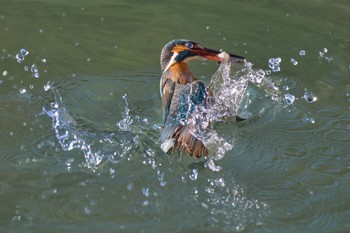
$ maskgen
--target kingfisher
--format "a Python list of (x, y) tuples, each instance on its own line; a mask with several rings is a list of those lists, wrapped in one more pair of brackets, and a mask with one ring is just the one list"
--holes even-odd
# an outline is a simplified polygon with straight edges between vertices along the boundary
[[(211, 92), (207, 89), (202, 81), (196, 79), (190, 70), (188, 65), (189, 61), (207, 59), (218, 62), (222, 61), (219, 55), (221, 51), (209, 49), (196, 42), (184, 39), (176, 39), (169, 42), (163, 47), (160, 57), (160, 62), (162, 74), (160, 81), (160, 94), (162, 99), (163, 123), (160, 134), (160, 139), (161, 147), (167, 154), (175, 149), (179, 149), (185, 151), (191, 156), (199, 158), (208, 156), (208, 150), (201, 137), (196, 132), (196, 128), (201, 127), (200, 122), (201, 116), (205, 116), (205, 111)], [(244, 57), (238, 56), (230, 53), (231, 62), (241, 63), (245, 61)]]

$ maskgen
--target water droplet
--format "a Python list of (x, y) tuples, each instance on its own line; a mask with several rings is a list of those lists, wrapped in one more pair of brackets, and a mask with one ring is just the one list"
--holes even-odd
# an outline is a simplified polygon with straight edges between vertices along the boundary
[(149, 205), (149, 201), (147, 200), (146, 200), (141, 204), (144, 206), (148, 206)]
[(149, 197), (149, 188), (148, 187), (144, 187), (143, 189), (142, 187), (142, 192), (144, 196)]
[(33, 77), (38, 78), (40, 77), (39, 72), (39, 70), (37, 66), (35, 65), (37, 64), (33, 64), (31, 67), (31, 69), (30, 69), (33, 74)]
[(213, 171), (217, 172), (221, 170), (221, 167), (217, 165), (216, 165), (214, 161), (210, 159), (211, 160), (209, 160), (205, 163), (205, 167), (206, 167)]
[(324, 55), (328, 52), (328, 49), (327, 48), (323, 48), (322, 51), (319, 51), (319, 55), (321, 58), (325, 56)]
[(43, 29), (39, 29), (39, 33), (41, 34), (45, 31)]
[(300, 56), (305, 56), (306, 55), (306, 51), (304, 50), (300, 50), (299, 53)]
[(25, 88), (21, 88), (19, 91), (21, 94), (25, 94), (27, 91)]
[(280, 57), (276, 57), (278, 58), (271, 58), (268, 60), (268, 64), (272, 71), (273, 72), (279, 72), (280, 70), (280, 64), (282, 60)]
[(110, 175), (113, 176), (115, 175), (115, 170), (112, 168), (110, 168)]
[(87, 62), (90, 62), (91, 60), (91, 58), (87, 58)]
[(23, 56), (27, 56), (29, 53), (29, 51), (24, 48), (22, 48), (21, 47), (20, 52)]
[(2, 75), (5, 76), (9, 73), (5, 70), (6, 71), (3, 71)]
[(24, 71), (27, 71), (25, 72), (29, 71), (29, 67), (28, 66), (24, 66)]
[(51, 102), (50, 105), (51, 108), (56, 109), (60, 106), (55, 102)]
[(312, 103), (316, 101), (317, 99), (317, 98), (314, 94), (309, 91), (306, 91), (303, 96), (303, 100), (304, 98), (308, 103)]
[(29, 89), (33, 89), (34, 87), (33, 83), (32, 85), (31, 83), (29, 86)]
[(91, 209), (86, 206), (85, 205), (84, 210), (85, 214), (90, 215), (92, 211), (91, 210)]
[(13, 217), (12, 220), (13, 221), (20, 221), (21, 220), (21, 216), (19, 215), (17, 215)]
[(10, 131), (9, 134), (9, 136), (12, 136), (10, 137), (14, 136), (14, 132)]
[(293, 104), (295, 100), (295, 96), (291, 94), (286, 94), (284, 95), (285, 101), (288, 105), (289, 105)]
[(141, 137), (139, 135), (135, 135), (132, 140), (133, 143), (138, 144), (140, 141), (139, 137)]
[(127, 186), (128, 191), (129, 191), (133, 190), (134, 186), (134, 184), (133, 183), (129, 183)]
[(38, 72), (38, 69), (36, 65), (34, 63), (31, 67), (31, 72), (34, 73)]
[(17, 54), (16, 55), (16, 59), (18, 63), (22, 63), (24, 61), (25, 57), (23, 54), (19, 53)]
[(79, 42), (77, 42), (73, 45), (77, 47), (79, 46)]
[(298, 64), (298, 60), (297, 62), (294, 58), (291, 58), (291, 62), (293, 65), (297, 65)]
[(302, 119), (306, 122), (308, 122), (314, 124), (315, 123), (315, 119), (313, 117), (309, 116), (306, 116)]
[(329, 62), (333, 61), (333, 57), (327, 56), (324, 58)]
[(50, 81), (49, 81), (43, 86), (45, 87), (43, 87), (45, 91), (46, 91), (50, 90), (53, 86), (53, 83)]
[(202, 202), (201, 205), (202, 207), (208, 209), (208, 205), (206, 203)]
[(221, 176), (219, 179), (215, 180), (216, 184), (220, 186), (221, 187), (225, 187), (225, 183), (223, 178)]
[(105, 19), (103, 17), (99, 20), (104, 21)]
[(198, 169), (192, 169), (192, 172), (189, 176), (190, 179), (194, 181), (195, 180), (197, 180), (198, 176)]
[(48, 61), (44, 58), (40, 61), (42, 61), (42, 63), (46, 63)]

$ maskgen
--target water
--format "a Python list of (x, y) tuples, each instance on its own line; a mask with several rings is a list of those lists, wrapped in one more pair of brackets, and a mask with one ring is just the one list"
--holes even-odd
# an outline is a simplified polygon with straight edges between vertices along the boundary
[[(219, 3), (211, 1), (187, 2), (185, 6), (174, 2), (150, 1), (146, 5), (139, 1), (104, 1), (99, 2), (77, 1), (73, 3), (64, 1), (3, 1), (0, 13), (0, 141), (0, 193), (1, 197), (0, 220), (0, 232), (268, 232), (349, 232), (350, 211), (349, 186), (350, 170), (349, 143), (350, 116), (349, 53), (349, 9), (346, 1), (307, 1), (295, 3), (268, 0), (256, 2), (226, 1)], [(198, 160), (177, 152), (170, 155), (164, 153), (158, 140), (162, 117), (159, 89), (159, 53), (164, 44), (175, 38), (188, 38), (214, 49), (220, 49), (247, 57), (246, 65), (218, 65), (209, 61), (190, 64), (192, 71), (217, 93), (210, 117), (215, 121), (207, 139), (212, 145), (212, 160)], [(235, 115), (247, 118), (242, 122), (235, 122)]]

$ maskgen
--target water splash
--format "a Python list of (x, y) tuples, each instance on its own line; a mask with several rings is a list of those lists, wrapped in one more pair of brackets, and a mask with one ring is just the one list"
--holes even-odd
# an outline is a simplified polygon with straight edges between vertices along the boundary
[(219, 171), (220, 167), (216, 166), (214, 161), (223, 158), (227, 151), (231, 150), (234, 146), (233, 139), (226, 139), (223, 137), (215, 130), (212, 127), (215, 122), (234, 121), (239, 114), (241, 104), (250, 83), (262, 90), (273, 100), (279, 102), (284, 101), (284, 96), (280, 93), (279, 88), (275, 86), (273, 82), (267, 78), (265, 72), (262, 70), (254, 70), (251, 63), (247, 62), (245, 63), (243, 68), (238, 70), (239, 71), (232, 72), (232, 62), (227, 53), (223, 52), (221, 56), (223, 60), (220, 65), (219, 69), (215, 72), (208, 87), (209, 93), (212, 95), (208, 97), (207, 106), (201, 106), (196, 109), (190, 117), (187, 123), (193, 125), (191, 132), (195, 137), (201, 140), (211, 153), (210, 159), (205, 166), (214, 171)]
[(215, 121), (221, 121), (227, 117), (235, 117), (243, 97), (248, 85), (249, 79), (245, 77), (245, 70), (241, 70), (244, 72), (238, 72), (231, 76), (231, 62), (228, 58), (226, 61), (222, 62), (218, 70), (214, 74), (208, 88), (212, 93), (213, 97), (210, 100), (210, 105), (209, 110), (211, 117), (213, 117)]
[(73, 118), (72, 118), (67, 109), (63, 106), (63, 102), (57, 90), (54, 90), (55, 97), (56, 101), (51, 103), (49, 109), (44, 108), (44, 112), (52, 119), (52, 126), (54, 130), (59, 143), (64, 151), (70, 151), (74, 149), (80, 149), (84, 154), (86, 161), (88, 167), (97, 166), (102, 160), (102, 155), (97, 151), (93, 151), (91, 145), (87, 140), (90, 135), (86, 132), (82, 131), (77, 128), (77, 124)]
[(118, 122), (117, 125), (118, 126), (120, 130), (125, 131), (131, 131), (131, 129), (130, 127), (133, 122), (133, 120), (130, 115), (129, 112), (130, 112), (129, 105), (127, 99), (127, 94), (125, 94), (122, 98), (124, 99), (125, 105), (125, 111), (123, 113), (123, 119)]
[(81, 129), (77, 123), (66, 108), (60, 95), (51, 82), (50, 87), (46, 90), (52, 90), (55, 101), (44, 107), (42, 111), (52, 119), (52, 127), (55, 132), (56, 138), (64, 151), (69, 151), (76, 150), (80, 151), (84, 154), (86, 167), (94, 169), (105, 159), (113, 163), (118, 163), (118, 161), (133, 154), (132, 152), (138, 147), (139, 143), (133, 139), (137, 136), (128, 132), (96, 132), (86, 129)]

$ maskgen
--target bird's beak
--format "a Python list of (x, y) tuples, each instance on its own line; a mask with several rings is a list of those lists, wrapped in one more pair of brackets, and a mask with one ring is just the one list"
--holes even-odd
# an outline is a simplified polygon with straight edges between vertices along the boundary
[[(194, 52), (198, 54), (198, 55), (207, 59), (212, 60), (218, 62), (222, 62), (222, 58), (219, 56), (218, 55), (223, 52), (206, 48), (203, 48), (203, 49), (192, 51)], [(243, 63), (245, 62), (245, 58), (244, 57), (229, 53), (227, 54), (229, 54), (231, 58), (231, 62), (236, 63)]]

